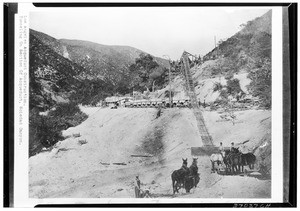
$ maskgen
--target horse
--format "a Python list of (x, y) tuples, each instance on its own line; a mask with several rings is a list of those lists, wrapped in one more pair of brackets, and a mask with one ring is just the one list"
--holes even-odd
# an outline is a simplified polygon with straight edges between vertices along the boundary
[[(196, 188), (196, 187), (200, 180), (200, 175), (199, 177), (197, 162), (198, 158), (193, 158), (193, 161), (190, 167), (189, 168), (189, 174), (188, 179), (186, 180), (185, 184), (187, 192), (189, 192), (190, 189), (194, 187)], [(191, 180), (189, 178), (192, 178), (192, 185), (193, 186), (189, 187), (191, 183), (190, 182), (188, 185), (187, 180), (189, 181)]]
[(192, 176), (197, 175), (198, 174), (198, 170), (197, 163), (198, 158), (193, 158), (193, 161), (190, 167), (189, 166), (189, 171)]
[(223, 163), (225, 164), (226, 175), (228, 173), (228, 169), (230, 172), (231, 168), (228, 156), (231, 152), (229, 151), (231, 150), (226, 150), (224, 151), (223, 151), (222, 155), (223, 159)]
[(186, 176), (184, 180), (185, 180), (185, 187), (186, 193), (189, 193), (192, 188), (197, 186), (200, 180), (200, 176), (198, 172), (196, 175), (192, 175)]
[(249, 168), (252, 169), (254, 168), (254, 164), (256, 160), (256, 156), (252, 153), (248, 153), (244, 154), (241, 154), (241, 161), (240, 166), (241, 164), (242, 171), (244, 171), (244, 166), (249, 165)]
[(238, 171), (240, 171), (241, 155), (241, 154), (237, 148), (233, 148), (232, 151), (227, 151), (225, 157), (226, 157), (226, 161), (229, 165), (227, 166), (230, 166), (232, 171), (232, 173), (234, 173)]
[(212, 167), (211, 171), (214, 172), (215, 172), (215, 165), (213, 164), (217, 163), (218, 167), (217, 171), (219, 172), (219, 165), (223, 163), (223, 158), (222, 154), (212, 154), (210, 157), (210, 162), (211, 160)]
[(189, 168), (187, 166), (187, 159), (183, 159), (182, 157), (183, 162), (182, 167), (180, 169), (173, 171), (173, 173), (171, 175), (173, 191), (173, 194), (177, 193), (175, 192), (179, 193), (178, 188), (179, 186), (179, 189), (182, 185), (184, 188), (185, 184), (185, 177), (189, 175)]

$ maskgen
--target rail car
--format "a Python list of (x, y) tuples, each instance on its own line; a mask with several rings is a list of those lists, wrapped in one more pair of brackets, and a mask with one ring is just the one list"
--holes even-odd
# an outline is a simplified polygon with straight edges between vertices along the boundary
[(176, 107), (180, 108), (189, 107), (189, 108), (191, 107), (191, 103), (190, 100), (185, 100), (187, 99), (181, 100), (176, 100), (171, 102), (171, 103), (167, 100), (163, 100), (158, 99), (154, 100), (141, 100), (129, 101), (125, 102), (125, 107), (128, 108), (156, 108), (160, 107), (167, 108), (172, 107), (172, 108)]

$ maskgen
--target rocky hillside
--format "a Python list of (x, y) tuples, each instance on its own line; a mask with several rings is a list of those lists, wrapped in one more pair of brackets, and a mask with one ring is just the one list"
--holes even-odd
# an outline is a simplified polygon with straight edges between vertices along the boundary
[[(204, 58), (204, 62), (193, 66), (191, 70), (197, 97), (204, 109), (204, 116), (207, 112), (210, 116), (206, 118), (206, 122), (212, 135), (214, 140), (226, 142), (234, 141), (235, 143), (250, 140), (243, 145), (254, 152), (258, 159), (257, 163), (264, 165), (269, 169), (271, 168), (271, 117), (270, 113), (271, 103), (271, 29), (272, 12), (270, 11), (262, 16), (250, 21), (244, 25), (243, 29), (225, 41), (221, 42), (218, 47), (209, 52)], [(171, 84), (171, 88), (175, 94), (174, 100), (187, 98), (185, 90), (185, 83), (183, 75), (177, 75)], [(268, 114), (258, 122), (250, 123), (246, 126), (241, 123), (247, 120), (257, 121), (261, 116), (254, 113), (265, 112), (267, 110)], [(249, 134), (245, 136), (250, 124), (260, 129), (260, 133)], [(231, 133), (225, 140), (227, 128), (224, 128), (225, 121), (229, 128), (235, 128), (236, 134)], [(164, 93), (170, 88), (167, 87), (159, 91), (158, 95), (164, 97)], [(258, 134), (262, 135), (259, 137), (254, 137)], [(247, 113), (247, 117), (241, 117)], [(216, 113), (215, 117), (211, 116)]]
[[(272, 33), (271, 29), (272, 17), (272, 11), (268, 11), (267, 13), (262, 16), (257, 18), (242, 25), (243, 29), (231, 37), (224, 41), (220, 41), (217, 47), (210, 52), (204, 56), (204, 61), (210, 61), (202, 66), (202, 77), (213, 77), (221, 75), (228, 75), (236, 73), (245, 72), (249, 72), (251, 69), (256, 68), (258, 62), (265, 60), (271, 60), (271, 41)], [(215, 62), (210, 62), (213, 60)]]
[[(50, 106), (44, 106), (47, 104), (52, 105), (52, 101), (61, 102), (67, 102), (71, 91), (76, 92), (79, 88), (86, 87), (87, 84), (94, 83), (98, 86), (101, 86), (101, 90), (106, 88), (112, 91), (105, 94), (110, 95), (119, 90), (124, 88), (124, 80), (129, 84), (130, 76), (129, 68), (142, 53), (148, 54), (136, 48), (125, 46), (113, 46), (103, 45), (91, 42), (78, 40), (56, 39), (46, 34), (30, 29), (30, 63), (32, 90), (33, 105), (38, 105), (46, 109)], [(154, 59), (161, 67), (168, 67), (168, 61), (162, 58), (154, 57)], [(93, 95), (93, 93), (99, 93), (99, 89), (95, 90), (83, 90), (89, 93), (82, 93), (86, 98), (86, 94)], [(88, 104), (89, 99), (84, 99)], [(78, 96), (75, 97), (80, 101)]]
[(60, 47), (59, 43), (52, 39), (53, 46), (49, 46), (44, 43), (37, 37), (34, 34), (30, 33), (30, 108), (38, 107), (42, 110), (46, 110), (52, 107), (56, 103), (64, 102), (68, 102), (70, 96), (78, 87), (80, 83), (80, 78), (78, 77), (84, 70), (82, 67), (60, 55), (55, 51), (59, 51)]
[(59, 40), (65, 46), (65, 50), (64, 54), (67, 58), (76, 63), (80, 65), (86, 69), (86, 76), (93, 78), (101, 78), (116, 83), (120, 80), (123, 74), (125, 74), (130, 64), (134, 63), (135, 58), (142, 52), (134, 48), (128, 47), (124, 47), (118, 48), (115, 46), (112, 48), (108, 46), (97, 44), (91, 42), (74, 40)]
[[(135, 62), (135, 59), (139, 57), (140, 54), (145, 52), (135, 48), (128, 46), (112, 46), (99, 44), (87, 41), (62, 39), (59, 40), (52, 37), (43, 33), (33, 30), (29, 32), (38, 39), (44, 44), (50, 47), (54, 51), (58, 54), (79, 65), (85, 69), (81, 76), (90, 79), (94, 79), (98, 78), (103, 79), (112, 83), (117, 84), (128, 72), (128, 67)], [(160, 65), (164, 66), (168, 66), (168, 61), (161, 58), (155, 57), (155, 59)]]
[[(124, 86), (124, 80), (130, 81), (130, 74), (129, 67), (134, 63), (141, 53), (146, 53), (138, 49), (127, 46), (113, 46), (103, 45), (91, 42), (78, 40), (56, 39), (46, 34), (30, 29), (30, 64), (31, 96), (32, 106), (37, 106), (44, 109), (51, 107), (56, 102), (67, 102), (72, 93), (76, 93), (79, 88), (86, 88), (89, 83), (94, 84), (102, 89), (110, 89), (111, 93), (104, 92), (108, 95), (111, 95), (120, 88)], [(168, 61), (161, 58), (154, 57), (154, 60), (163, 67), (168, 67)], [(99, 93), (100, 89), (94, 90), (81, 90), (83, 96)], [(80, 103), (80, 96), (75, 96)], [(98, 96), (96, 100), (100, 100)], [(84, 99), (88, 103), (88, 99)]]
[[(271, 105), (271, 27), (272, 14), (270, 10), (264, 15), (246, 23), (241, 30), (228, 39), (219, 43), (218, 47), (214, 49), (204, 56), (204, 61), (200, 64), (192, 64), (191, 72), (194, 80), (197, 97), (200, 102), (209, 105), (217, 105), (222, 108), (229, 102), (233, 100), (237, 104), (241, 104), (245, 101), (250, 100), (254, 104), (269, 109)], [(171, 85), (175, 94), (175, 99), (186, 98), (184, 90), (184, 80), (183, 76), (179, 75), (173, 81)], [(168, 88), (160, 91), (160, 93), (165, 93)], [(160, 94), (161, 97), (165, 96)]]

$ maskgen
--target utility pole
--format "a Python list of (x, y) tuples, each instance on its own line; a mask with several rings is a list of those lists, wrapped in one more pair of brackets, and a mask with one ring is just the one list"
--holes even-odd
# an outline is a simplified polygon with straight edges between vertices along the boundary
[(214, 36), (214, 37), (215, 49), (216, 47), (216, 36)]
[(172, 97), (171, 88), (171, 60), (169, 56), (165, 55), (162, 56), (165, 57), (169, 60), (169, 104), (171, 108)]
[(153, 94), (155, 92), (154, 88), (155, 80), (153, 81), (152, 90)]
[(171, 63), (169, 59), (169, 104), (171, 108), (172, 99), (171, 86)]

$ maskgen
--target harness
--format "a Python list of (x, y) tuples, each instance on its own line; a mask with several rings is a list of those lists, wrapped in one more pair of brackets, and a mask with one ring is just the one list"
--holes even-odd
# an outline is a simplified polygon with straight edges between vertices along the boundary
[(192, 165), (190, 167), (191, 175), (196, 175), (198, 172), (198, 168), (196, 163), (192, 163)]

